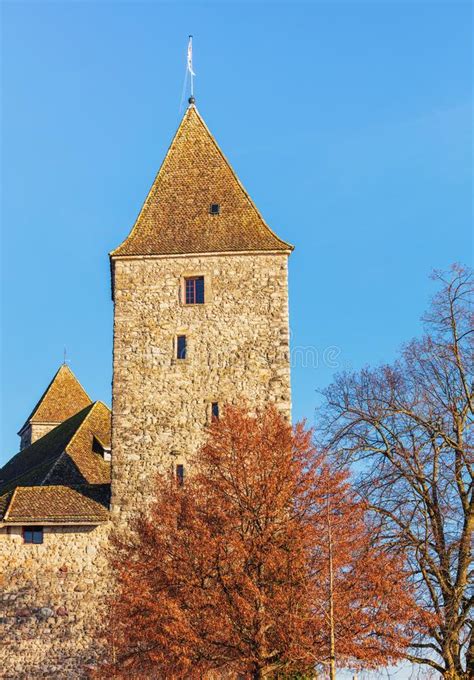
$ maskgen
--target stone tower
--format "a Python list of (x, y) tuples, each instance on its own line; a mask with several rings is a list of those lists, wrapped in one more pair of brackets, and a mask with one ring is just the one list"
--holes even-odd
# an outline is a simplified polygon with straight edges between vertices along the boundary
[(179, 476), (187, 474), (187, 461), (203, 441), (208, 423), (229, 403), (237, 403), (244, 398), (251, 407), (272, 403), (289, 417), (291, 405), (290, 383), (287, 260), (293, 247), (278, 238), (265, 223), (212, 136), (193, 103), (186, 112), (129, 236), (111, 255), (112, 285), (114, 304), (113, 412), (112, 431), (112, 512), (124, 517), (149, 502), (155, 474), (160, 469), (171, 469)]

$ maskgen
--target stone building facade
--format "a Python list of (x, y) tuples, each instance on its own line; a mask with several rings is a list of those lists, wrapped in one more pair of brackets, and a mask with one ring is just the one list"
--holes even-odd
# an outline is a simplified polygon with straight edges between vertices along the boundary
[(107, 538), (112, 527), (148, 505), (156, 472), (163, 469), (186, 477), (192, 458), (205, 438), (207, 424), (230, 404), (245, 401), (252, 409), (272, 402), (289, 418), (291, 410), (287, 276), (287, 260), (292, 247), (277, 237), (264, 222), (191, 101), (129, 237), (111, 255), (114, 326), (112, 413), (103, 404), (91, 401), (70, 371), (62, 366), (21, 430), (22, 449), (0, 472), (0, 626), (5, 630), (0, 655), (0, 678), (84, 678), (84, 664), (94, 663), (102, 651), (95, 626), (102, 621), (105, 596), (113, 584), (107, 566)]
[(86, 678), (86, 667), (97, 662), (102, 650), (97, 634), (97, 623), (105, 618), (105, 598), (110, 581), (107, 566), (107, 540), (110, 524), (106, 522), (96, 525), (76, 523), (72, 525), (62, 523), (50, 525), (43, 523), (43, 543), (38, 545), (24, 544), (22, 532), (23, 526), (11, 525), (0, 530), (0, 678), (11, 680), (35, 680), (39, 678), (53, 678), (57, 680)]
[[(188, 458), (198, 450), (212, 416), (212, 408), (222, 410), (226, 403), (237, 403), (243, 399), (256, 406), (271, 401), (288, 415), (290, 406), (288, 351), (287, 260), (281, 255), (213, 255), (179, 258), (124, 260), (117, 262), (115, 270), (115, 304), (113, 425), (112, 510), (132, 512), (148, 500), (156, 471), (183, 465), (186, 475)], [(179, 302), (180, 286), (189, 272), (203, 276), (208, 298), (202, 305), (188, 306)], [(177, 340), (179, 336), (186, 338), (186, 358), (177, 358)], [(145, 282), (154, 282), (143, 296)]]

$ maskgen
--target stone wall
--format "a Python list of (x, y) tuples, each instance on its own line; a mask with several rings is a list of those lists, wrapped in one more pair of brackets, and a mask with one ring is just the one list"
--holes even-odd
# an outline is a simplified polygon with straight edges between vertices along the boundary
[(45, 435), (59, 425), (61, 423), (31, 423), (31, 443), (33, 443)]
[[(210, 417), (212, 402), (217, 401), (221, 408), (245, 399), (251, 407), (272, 403), (290, 418), (289, 331), (287, 289), (287, 255), (256, 254), (197, 257), (116, 260), (115, 265), (114, 366), (112, 436), (112, 509), (117, 520), (144, 508), (152, 496), (153, 481), (157, 471), (184, 464), (202, 443)], [(0, 677), (10, 680), (29, 680), (33, 678), (81, 679), (86, 675), (81, 668), (95, 660), (102, 650), (96, 627), (104, 622), (104, 599), (111, 585), (107, 564), (107, 539), (111, 524), (96, 527), (45, 527), (43, 545), (23, 544), (20, 528), (0, 529)], [(183, 277), (205, 275), (206, 304), (189, 306), (183, 304)], [(185, 360), (176, 359), (176, 335), (186, 334), (188, 354)]]
[(95, 661), (100, 651), (100, 642), (96, 634), (96, 625), (103, 622), (104, 598), (109, 585), (106, 545), (110, 524), (97, 527), (44, 527), (44, 542), (40, 545), (23, 544), (21, 527), (0, 528), (0, 678), (11, 680), (30, 680), (38, 678), (77, 679), (85, 677), (84, 666)]
[[(244, 398), (252, 406), (274, 403), (284, 414), (290, 416), (289, 330), (287, 284), (287, 254), (263, 254), (121, 259), (115, 260), (114, 291), (115, 303), (112, 426), (112, 510), (124, 518), (149, 502), (156, 472), (185, 461), (199, 446), (203, 440), (212, 402), (237, 403)], [(202, 305), (183, 305), (183, 280), (185, 276), (205, 276), (206, 302)], [(176, 335), (187, 336), (188, 354), (185, 360), (176, 359)]]
[(29, 446), (59, 425), (59, 423), (30, 423), (30, 425), (22, 431), (20, 442), (20, 451), (28, 446)]
[(31, 444), (31, 439), (32, 435), (31, 430), (31, 425), (28, 426), (28, 427), (21, 431), (20, 438), (20, 450), (22, 450)]

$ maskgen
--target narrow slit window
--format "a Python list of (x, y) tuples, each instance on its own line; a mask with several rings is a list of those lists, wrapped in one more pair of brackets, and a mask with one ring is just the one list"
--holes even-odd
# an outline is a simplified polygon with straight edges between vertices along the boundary
[(211, 410), (212, 420), (220, 418), (219, 417), (219, 403), (217, 402), (212, 402), (211, 406)]
[(35, 544), (43, 544), (43, 527), (33, 526), (27, 526), (23, 528), (23, 537), (24, 543)]
[(185, 335), (177, 335), (176, 350), (177, 352), (176, 357), (179, 361), (187, 358), (187, 339)]
[(199, 276), (197, 277), (193, 277), (185, 278), (185, 300), (186, 304), (204, 304), (204, 276)]
[(182, 464), (177, 464), (176, 467), (176, 479), (179, 486), (183, 486), (184, 482), (184, 465)]
[(210, 207), (209, 211), (211, 215), (219, 215), (220, 213), (220, 204), (214, 203), (213, 202), (210, 206)]

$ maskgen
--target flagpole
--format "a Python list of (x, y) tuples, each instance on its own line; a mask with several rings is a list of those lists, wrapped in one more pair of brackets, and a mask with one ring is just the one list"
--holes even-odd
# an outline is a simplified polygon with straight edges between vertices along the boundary
[(191, 55), (190, 64), (190, 75), (191, 93), (192, 98), (194, 95), (194, 73), (192, 67), (192, 44), (193, 36), (189, 34), (190, 55)]
[(193, 36), (189, 35), (188, 49), (187, 54), (187, 70), (190, 75), (190, 87), (191, 95), (189, 99), (189, 103), (194, 103), (194, 78), (195, 74), (193, 69), (192, 56), (193, 58), (192, 51), (192, 46)]

